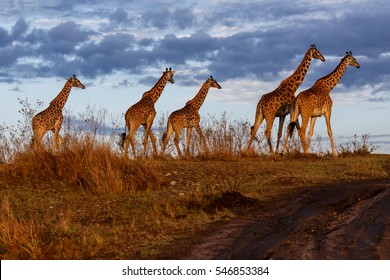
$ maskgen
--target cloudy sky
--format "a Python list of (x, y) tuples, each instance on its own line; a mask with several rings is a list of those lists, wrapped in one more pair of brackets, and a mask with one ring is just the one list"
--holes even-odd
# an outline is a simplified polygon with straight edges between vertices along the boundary
[[(0, 123), (13, 123), (20, 118), (18, 98), (43, 101), (46, 106), (62, 88), (67, 78), (74, 74), (87, 86), (86, 90), (73, 89), (66, 107), (74, 112), (82, 112), (88, 106), (106, 108), (108, 112), (119, 116), (140, 99), (143, 93), (152, 87), (166, 67), (172, 67), (176, 72), (174, 85), (168, 84), (156, 106), (158, 115), (165, 114), (180, 108), (195, 95), (206, 78), (211, 75), (221, 84), (222, 90), (211, 89), (200, 113), (204, 116), (210, 115), (219, 116), (225, 111), (234, 119), (244, 119), (253, 123), (257, 103), (262, 95), (276, 88), (280, 82), (295, 70), (309, 46), (314, 43), (326, 58), (326, 62), (313, 61), (306, 77), (298, 92), (310, 87), (315, 81), (333, 71), (347, 50), (352, 52), (362, 68), (349, 68), (332, 94), (334, 103), (332, 121), (334, 134), (337, 138), (369, 133), (378, 141), (390, 141), (390, 123), (389, 119), (390, 103), (390, 2), (386, 0), (352, 1), (333, 0), (317, 1), (246, 1), (226, 0), (202, 1), (66, 0), (5, 0), (0, 2)], [(316, 134), (327, 137), (324, 118), (316, 122)]]

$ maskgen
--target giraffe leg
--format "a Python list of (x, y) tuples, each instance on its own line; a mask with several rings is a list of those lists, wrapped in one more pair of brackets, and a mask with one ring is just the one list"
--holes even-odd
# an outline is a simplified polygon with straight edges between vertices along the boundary
[[(53, 154), (56, 154), (57, 146), (57, 142), (58, 142), (60, 137), (59, 134), (59, 128), (54, 128), (52, 131), (54, 134), (52, 146), (52, 150)], [(61, 142), (62, 144), (62, 139)]]
[(137, 126), (128, 124), (129, 131), (127, 135), (126, 134), (124, 149), (124, 158), (126, 158), (128, 154), (129, 143), (130, 145), (131, 143), (134, 159), (136, 159), (137, 158), (135, 146), (134, 139), (134, 135), (136, 131), (135, 127)]
[(289, 137), (290, 131), (290, 126), (288, 126), (284, 142), (283, 149), (283, 154), (286, 154), (287, 152), (287, 145)]
[(310, 147), (312, 136), (313, 136), (315, 123), (317, 119), (317, 117), (311, 117), (310, 122), (310, 126), (309, 131), (307, 137), (307, 143), (308, 147)]
[(147, 126), (143, 126), (145, 127), (145, 131), (143, 143), (143, 156), (142, 156), (145, 160), (146, 156), (146, 152), (148, 140), (149, 134), (150, 126), (146, 125)]
[(274, 120), (273, 118), (269, 118), (268, 120), (266, 117), (266, 123), (265, 136), (266, 138), (270, 149), (270, 153), (273, 154), (274, 151), (273, 150), (271, 139), (271, 133)]
[(299, 108), (299, 100), (295, 100), (297, 101), (294, 101), (290, 110), (290, 122), (288, 126), (287, 127), (286, 135), (283, 147), (283, 154), (287, 153), (287, 146), (289, 138), (292, 136), (294, 128), (297, 127), (297, 129), (300, 129), (298, 118), (298, 117), (300, 113)]
[(279, 151), (279, 145), (280, 139), (282, 135), (282, 132), (285, 119), (285, 116), (281, 116), (280, 118), (279, 116), (279, 126), (278, 130), (277, 143), (275, 152), (278, 153)]
[(128, 134), (126, 138), (125, 149), (125, 156), (127, 155), (129, 144), (129, 142), (132, 148), (133, 154), (134, 159), (138, 158), (137, 157), (135, 146), (134, 139), (134, 133), (130, 134), (129, 132), (129, 136)]
[(53, 149), (53, 153), (56, 153), (57, 147), (58, 147), (59, 150), (59, 145), (57, 146), (58, 142), (59, 143), (62, 144), (62, 139), (59, 134), (62, 124), (63, 118), (62, 114), (61, 114), (55, 124), (54, 129)]
[(195, 127), (196, 130), (200, 137), (204, 147), (204, 149), (207, 155), (208, 153), (209, 155), (209, 151), (207, 145), (206, 140), (198, 123)]
[(125, 136), (125, 140), (123, 153), (125, 158), (127, 157), (129, 144), (130, 140), (130, 134), (128, 134)]
[(181, 130), (182, 129), (176, 129), (174, 130), (175, 134), (174, 141), (178, 154), (179, 158), (183, 157), (182, 156), (182, 155), (179, 145)]
[[(134, 159), (136, 158), (134, 149), (134, 145), (133, 134), (134, 134), (136, 130), (135, 130), (131, 128), (135, 127), (134, 123), (132, 126), (131, 121), (131, 116), (128, 109), (125, 115), (125, 127), (123, 135), (122, 133), (123, 145), (123, 157), (126, 158), (128, 157), (128, 150), (130, 142), (133, 148)], [(128, 133), (126, 135), (126, 129), (128, 129)]]
[(333, 156), (338, 156), (338, 153), (336, 149), (334, 144), (332, 131), (331, 127), (330, 118), (330, 113), (325, 115), (326, 122), (328, 135), (330, 140), (332, 151)]
[(61, 149), (63, 142), (63, 137), (62, 139), (61, 135), (58, 134), (58, 148)]
[(304, 152), (305, 153), (309, 153), (309, 147), (307, 146), (306, 139), (306, 131), (310, 116), (303, 116), (302, 114), (302, 124), (300, 128), (298, 130), (298, 134), (300, 138), (301, 142)]
[(126, 121), (126, 125), (129, 129), (129, 131), (127, 135), (126, 134), (126, 128), (125, 126), (125, 131), (122, 137), (124, 137), (123, 142), (124, 140), (123, 153), (124, 158), (126, 158), (128, 153), (128, 149), (130, 141), (130, 124), (129, 126), (127, 122)]
[[(142, 125), (145, 127), (145, 132), (143, 144), (143, 157), (145, 160), (146, 156), (146, 152), (148, 140), (149, 135), (151, 132), (151, 128), (156, 114), (155, 112), (151, 114), (150, 114), (147, 120), (146, 124)], [(153, 140), (152, 141), (153, 143)], [(155, 146), (155, 143), (154, 144)]]
[(189, 156), (190, 154), (190, 144), (192, 129), (192, 127), (187, 127), (186, 136), (186, 156)]
[(256, 111), (255, 121), (254, 124), (251, 128), (251, 134), (247, 147), (248, 152), (251, 147), (253, 141), (256, 136), (258, 130), (264, 118), (263, 114), (261, 109), (259, 109), (259, 104)]
[(170, 138), (173, 131), (173, 128), (171, 123), (168, 119), (167, 130), (163, 135), (163, 141), (162, 152), (162, 156), (164, 156), (165, 150)]
[(52, 147), (52, 151), (54, 155), (56, 153), (56, 149), (57, 135), (58, 135), (56, 131), (54, 130), (52, 130), (54, 134), (53, 138)]
[(151, 129), (149, 131), (149, 135), (152, 142), (153, 148), (153, 153), (155, 157), (157, 154), (156, 138), (155, 137)]
[(291, 131), (291, 129), (292, 129), (290, 125), (288, 125), (285, 138), (283, 148), (283, 154), (286, 154), (287, 152), (287, 146)]
[(34, 144), (33, 142), (34, 148), (37, 151), (41, 149), (42, 147), (42, 139), (45, 133), (40, 133), (37, 129), (35, 132), (35, 129), (33, 134), (34, 134), (33, 138)]

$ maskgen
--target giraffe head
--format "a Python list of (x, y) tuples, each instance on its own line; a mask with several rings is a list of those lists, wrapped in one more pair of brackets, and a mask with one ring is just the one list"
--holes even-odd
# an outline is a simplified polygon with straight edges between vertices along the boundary
[(85, 86), (77, 79), (75, 75), (72, 76), (74, 77), (69, 78), (68, 81), (70, 81), (72, 87), (76, 87), (80, 88), (85, 89)]
[(325, 59), (318, 49), (317, 49), (315, 45), (313, 45), (315, 44), (311, 45), (310, 50), (311, 57), (316, 58), (314, 59), (318, 59), (324, 62), (325, 60)]
[(211, 75), (209, 79), (208, 77), (209, 84), (210, 82), (210, 87), (212, 87), (216, 88), (221, 89), (221, 87), (215, 79), (214, 79)]
[(351, 51), (347, 52), (346, 51), (346, 56), (345, 56), (340, 60), (346, 60), (348, 65), (353, 66), (357, 67), (355, 68), (360, 68), (360, 65), (353, 56)]
[(173, 76), (175, 72), (176, 71), (172, 70), (171, 66), (169, 69), (167, 67), (166, 70), (163, 74), (166, 75), (168, 81), (170, 81), (173, 85), (174, 83), (174, 81)]

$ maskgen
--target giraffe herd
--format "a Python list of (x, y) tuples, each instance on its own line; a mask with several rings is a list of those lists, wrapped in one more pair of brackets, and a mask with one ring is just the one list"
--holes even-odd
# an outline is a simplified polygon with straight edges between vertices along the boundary
[[(283, 153), (287, 153), (287, 143), (292, 134), (295, 126), (298, 130), (298, 134), (305, 154), (309, 153), (311, 138), (313, 134), (315, 122), (318, 117), (325, 116), (329, 136), (333, 155), (337, 157), (337, 151), (334, 144), (330, 122), (332, 103), (330, 93), (340, 80), (348, 66), (361, 67), (353, 56), (351, 52), (347, 52), (333, 72), (317, 80), (311, 88), (301, 92), (295, 97), (295, 93), (304, 79), (313, 58), (325, 61), (325, 59), (315, 45), (311, 45), (305, 54), (300, 64), (293, 74), (282, 81), (274, 91), (263, 95), (257, 105), (254, 124), (251, 129), (251, 133), (247, 148), (248, 153), (252, 148), (252, 143), (264, 118), (266, 122), (265, 136), (271, 153), (279, 153), (279, 145), (285, 117), (291, 113), (290, 119), (283, 147)], [(123, 155), (127, 157), (129, 145), (131, 144), (134, 158), (137, 158), (134, 140), (134, 136), (138, 128), (142, 125), (145, 129), (143, 144), (143, 158), (146, 158), (146, 149), (149, 137), (152, 142), (154, 155), (158, 155), (156, 141), (152, 128), (153, 122), (156, 115), (155, 104), (161, 95), (168, 81), (173, 84), (175, 71), (170, 68), (166, 68), (161, 77), (151, 89), (143, 94), (142, 98), (128, 109), (125, 115), (126, 128), (122, 135)], [(194, 98), (187, 102), (183, 108), (171, 113), (168, 119), (166, 132), (163, 134), (161, 155), (163, 155), (171, 136), (174, 132), (174, 141), (179, 157), (183, 157), (179, 145), (181, 130), (186, 127), (186, 148), (185, 155), (188, 156), (192, 129), (195, 128), (200, 137), (205, 152), (208, 153), (207, 143), (200, 127), (200, 119), (199, 110), (205, 100), (210, 87), (221, 89), (221, 87), (211, 75), (203, 84)], [(73, 75), (65, 84), (62, 90), (47, 108), (33, 117), (32, 122), (34, 148), (38, 150), (41, 146), (41, 141), (46, 132), (50, 130), (54, 133), (54, 137), (52, 147), (53, 153), (56, 153), (57, 145), (61, 145), (62, 139), (59, 133), (63, 119), (62, 110), (73, 87), (85, 89), (84, 85)], [(279, 124), (276, 147), (274, 152), (271, 141), (271, 131), (275, 117), (279, 117)], [(306, 139), (305, 132), (310, 119), (310, 126), (309, 132)], [(300, 114), (302, 119), (302, 125), (299, 125), (298, 118)]]
[[(312, 87), (298, 94), (298, 96), (293, 100), (289, 126), (284, 144), (283, 151), (286, 152), (286, 145), (289, 137), (292, 133), (295, 126), (298, 127), (299, 132), (298, 133), (305, 153), (309, 153), (310, 142), (314, 131), (314, 127), (317, 117), (325, 116), (326, 123), (331, 145), (333, 155), (337, 157), (337, 152), (334, 144), (330, 121), (332, 105), (332, 100), (330, 96), (330, 92), (338, 83), (349, 65), (357, 68), (361, 68), (359, 64), (353, 56), (351, 52), (347, 52), (347, 54), (341, 60), (341, 61), (334, 71), (316, 81)], [(310, 127), (306, 142), (305, 132), (310, 118)], [(301, 115), (302, 121), (302, 125), (299, 129), (299, 124), (297, 123), (298, 115)]]
[(326, 61), (314, 44), (307, 51), (301, 63), (292, 75), (281, 82), (279, 86), (273, 91), (262, 96), (257, 106), (255, 120), (255, 122), (251, 130), (251, 136), (248, 144), (248, 148), (250, 147), (259, 127), (264, 119), (266, 120), (266, 127), (265, 134), (271, 153), (273, 152), (272, 144), (270, 139), (274, 118), (279, 117), (279, 127), (278, 132), (276, 152), (278, 152), (280, 139), (282, 134), (282, 130), (285, 118), (285, 116), (289, 114), (292, 102), (295, 96), (296, 91), (303, 81), (311, 62), (312, 58), (318, 59), (322, 61)]

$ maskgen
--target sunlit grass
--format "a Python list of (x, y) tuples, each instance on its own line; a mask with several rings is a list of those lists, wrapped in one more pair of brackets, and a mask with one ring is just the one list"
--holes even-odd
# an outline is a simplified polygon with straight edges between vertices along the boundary
[[(177, 159), (171, 141), (170, 156), (144, 159), (124, 158), (117, 143), (119, 132), (115, 129), (108, 134), (104, 125), (106, 117), (105, 111), (91, 109), (86, 114), (88, 121), (68, 122), (64, 124), (64, 145), (57, 155), (50, 152), (50, 137), (46, 137), (46, 149), (36, 152), (29, 146), (31, 134), (28, 119), (36, 112), (24, 103), (23, 119), (16, 128), (0, 125), (2, 133), (0, 139), (0, 258), (5, 259), (128, 259), (147, 258), (156, 254), (161, 246), (165, 246), (179, 237), (204, 228), (212, 223), (231, 219), (263, 202), (301, 187), (388, 177), (390, 173), (390, 156), (371, 155), (372, 150), (367, 138), (343, 148), (338, 158), (331, 157), (326, 151), (313, 155), (302, 155), (293, 140), (288, 156), (268, 155), (264, 138), (254, 144), (252, 153), (247, 153), (245, 140), (249, 135), (249, 124), (245, 121), (235, 121), (225, 114), (219, 119), (211, 117), (203, 121), (202, 126), (209, 145), (209, 155), (205, 154), (195, 132), (191, 146), (191, 156), (181, 159)], [(163, 131), (165, 120), (158, 120), (155, 136), (160, 139)]]

